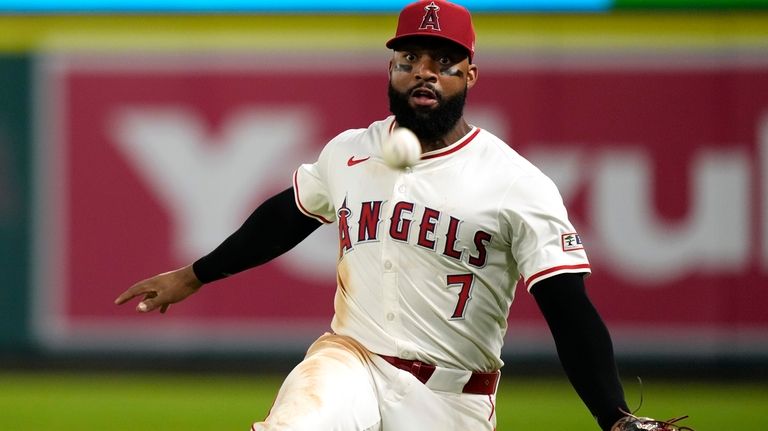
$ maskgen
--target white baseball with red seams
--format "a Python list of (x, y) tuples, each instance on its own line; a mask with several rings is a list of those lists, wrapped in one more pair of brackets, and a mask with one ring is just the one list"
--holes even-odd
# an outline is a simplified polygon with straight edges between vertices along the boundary
[(390, 134), (389, 138), (382, 142), (381, 154), (383, 159), (388, 165), (394, 169), (403, 169), (413, 166), (419, 159), (421, 155), (421, 145), (416, 135), (409, 129), (402, 127), (398, 127)]
[[(530, 288), (538, 281), (562, 273), (589, 273), (590, 269), (581, 239), (571, 224), (559, 193), (550, 179), (496, 136), (476, 127), (447, 147), (424, 153), (409, 168), (394, 170), (383, 160), (382, 147), (397, 129), (393, 115), (366, 128), (345, 131), (328, 142), (315, 163), (302, 165), (294, 174), (295, 200), (301, 212), (324, 223), (336, 223), (339, 239), (335, 312), (331, 326), (333, 333), (320, 338), (292, 374), (306, 378), (288, 378), (269, 417), (290, 417), (292, 426), (303, 420), (297, 407), (319, 399), (333, 404), (323, 412), (355, 406), (354, 425), (340, 425), (332, 419), (307, 418), (307, 429), (392, 430), (456, 429), (491, 430), (495, 427), (493, 388), (486, 396), (469, 393), (464, 385), (474, 374), (499, 370), (503, 364), (500, 354), (507, 327), (507, 318), (519, 278)], [(437, 370), (425, 383), (382, 360), (382, 355), (437, 365)], [(339, 367), (339, 352), (351, 366)], [(367, 379), (348, 379), (348, 373), (359, 373)], [(267, 427), (268, 422), (255, 424), (254, 429), (281, 429)], [(306, 387), (307, 376), (312, 376), (313, 386)]]

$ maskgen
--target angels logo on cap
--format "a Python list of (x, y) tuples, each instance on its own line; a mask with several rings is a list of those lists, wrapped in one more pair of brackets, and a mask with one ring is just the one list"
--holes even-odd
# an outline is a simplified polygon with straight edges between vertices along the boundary
[(470, 13), (466, 8), (451, 2), (442, 0), (432, 0), (428, 1), (420, 1), (407, 5), (400, 13), (395, 36), (386, 42), (386, 47), (392, 49), (396, 43), (404, 38), (415, 36), (422, 36), (437, 37), (449, 40), (462, 46), (468, 51), (469, 60), (471, 63), (475, 49), (475, 33)]
[(440, 29), (439, 17), (437, 13), (440, 9), (433, 1), (424, 8), (426, 12), (419, 27), (419, 30), (423, 30), (431, 27), (433, 29), (439, 31)]

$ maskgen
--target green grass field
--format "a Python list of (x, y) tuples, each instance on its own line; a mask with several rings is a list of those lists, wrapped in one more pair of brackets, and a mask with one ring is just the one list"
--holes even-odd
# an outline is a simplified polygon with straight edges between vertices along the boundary
[[(0, 371), (0, 428), (4, 431), (38, 431), (42, 430), (73, 431), (165, 430), (169, 431), (238, 430), (247, 431), (253, 421), (262, 418), (269, 408), (282, 376), (187, 374), (109, 374), (29, 372), (21, 373), (4, 373)], [(768, 401), (768, 385), (683, 382), (663, 382), (645, 381), (643, 414), (665, 418), (688, 413), (691, 417), (686, 423), (699, 431), (768, 430), (768, 416), (765, 411)], [(508, 377), (503, 382), (498, 395), (498, 427), (499, 431), (546, 430), (597, 430), (592, 419), (564, 379), (521, 379)], [(637, 402), (639, 390), (637, 382), (626, 382), (625, 387), (630, 404)]]

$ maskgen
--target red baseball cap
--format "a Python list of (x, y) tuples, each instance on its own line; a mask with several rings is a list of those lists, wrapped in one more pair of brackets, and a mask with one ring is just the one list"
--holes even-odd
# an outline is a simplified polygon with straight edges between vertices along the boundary
[(450, 2), (441, 0), (422, 0), (408, 5), (400, 12), (396, 35), (385, 43), (387, 48), (392, 48), (395, 43), (404, 38), (414, 36), (427, 36), (443, 38), (459, 44), (468, 50), (471, 63), (475, 49), (475, 33), (470, 13), (466, 8)]

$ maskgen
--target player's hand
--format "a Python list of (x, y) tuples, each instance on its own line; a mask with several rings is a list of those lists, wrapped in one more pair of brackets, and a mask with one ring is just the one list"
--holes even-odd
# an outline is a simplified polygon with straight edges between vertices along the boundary
[(166, 272), (136, 283), (115, 299), (115, 304), (121, 305), (138, 296), (144, 296), (135, 309), (140, 312), (150, 312), (158, 308), (161, 313), (165, 313), (170, 305), (181, 301), (197, 291), (204, 284), (198, 280), (193, 271), (191, 265), (172, 271)]

